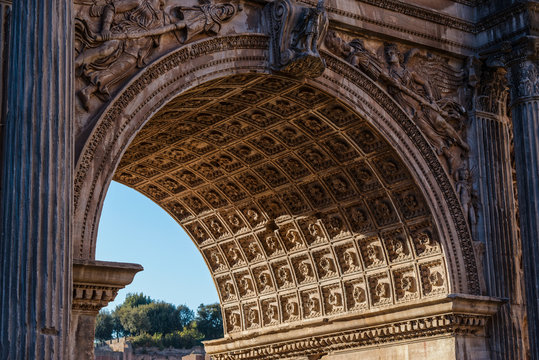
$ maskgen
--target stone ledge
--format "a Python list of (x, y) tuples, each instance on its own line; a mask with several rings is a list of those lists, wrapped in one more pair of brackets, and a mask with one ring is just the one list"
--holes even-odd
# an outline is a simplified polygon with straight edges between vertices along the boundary
[(111, 262), (88, 260), (74, 260), (73, 265), (73, 310), (96, 313), (115, 299), (118, 291), (132, 282), (136, 273), (143, 270), (142, 266), (138, 264)]
[(445, 297), (389, 309), (378, 310), (365, 314), (348, 315), (332, 319), (321, 318), (290, 326), (283, 325), (257, 332), (230, 334), (222, 339), (204, 342), (206, 351), (217, 360), (237, 358), (248, 359), (280, 359), (288, 357), (324, 354), (334, 351), (429, 337), (450, 336), (483, 336), (486, 321), (499, 310), (502, 300), (487, 297), (452, 294)]

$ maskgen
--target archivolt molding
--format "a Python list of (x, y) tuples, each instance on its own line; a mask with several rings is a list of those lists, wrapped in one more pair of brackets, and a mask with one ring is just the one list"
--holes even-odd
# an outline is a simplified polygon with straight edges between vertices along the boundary
[[(323, 55), (331, 71), (365, 91), (374, 102), (369, 106), (380, 114), (382, 106), (420, 149), (419, 153), (437, 176), (433, 189), (440, 185), (453, 219), (436, 217), (435, 227), (428, 212), (413, 210), (417, 203), (424, 209), (425, 200), (413, 183), (401, 182), (411, 177), (405, 167), (374, 128), (347, 107), (316, 89), (297, 81), (253, 74), (268, 72), (266, 59), (267, 37), (260, 35), (239, 35), (212, 39), (189, 45), (157, 61), (132, 80), (103, 113), (78, 162), (76, 181), (76, 230), (80, 239), (75, 248), (75, 257), (92, 258), (94, 249), (95, 230), (106, 188), (118, 163), (116, 179), (138, 189), (159, 203), (186, 228), (200, 248), (214, 276), (221, 298), (227, 334), (346, 312), (385, 306), (448, 293), (447, 265), (437, 245), (440, 228), (447, 243), (453, 287), (462, 291), (477, 292), (474, 253), (466, 251), (467, 231), (461, 212), (449, 182), (433, 151), (413, 123), (385, 93), (358, 70), (327, 54)], [(225, 151), (233, 161), (229, 162), (218, 153), (194, 162), (175, 176), (170, 176), (166, 162), (175, 163), (174, 154), (163, 162), (156, 158), (153, 163), (141, 164), (151, 159), (126, 149), (130, 142), (148, 155), (162, 151), (192, 131), (185, 128), (175, 135), (171, 132), (156, 144), (139, 139), (157, 134), (149, 127), (139, 131), (149, 118), (163, 122), (188, 116), (194, 107), (200, 110), (201, 103), (188, 105), (189, 100), (219, 99), (218, 88), (229, 89), (237, 97), (203, 104), (208, 107), (205, 119), (181, 122), (199, 129), (186, 153), (200, 156), (209, 152), (202, 143), (214, 148), (227, 144), (228, 139), (249, 135), (249, 118), (241, 115), (254, 110), (245, 104), (254, 102), (266, 114), (257, 120), (293, 116), (288, 120), (246, 143), (260, 148), (253, 153)], [(350, 173), (356, 160), (372, 162), (361, 157), (373, 145), (379, 159), (364, 169), (378, 174), (389, 171), (380, 185), (357, 182), (361, 177)], [(317, 156), (305, 154), (307, 140), (315, 135), (312, 126), (301, 125), (302, 113), (319, 119), (325, 137)], [(307, 176), (298, 168), (297, 176), (309, 180), (282, 187), (295, 174), (278, 161), (284, 148), (307, 169)], [(237, 190), (223, 190), (227, 184), (218, 182), (219, 172), (236, 174), (235, 162), (245, 164), (255, 167), (234, 177)], [(271, 159), (276, 166), (257, 165), (257, 152)], [(368, 202), (357, 207), (357, 194), (374, 185), (371, 190), (366, 190)], [(364, 226), (349, 216), (354, 212), (368, 214)], [(272, 80), (275, 91), (289, 89), (281, 96), (270, 95)], [(458, 241), (445, 237), (453, 231), (455, 221)], [(383, 164), (390, 156), (393, 170), (384, 170)], [(368, 134), (376, 140), (370, 145), (360, 138)], [(208, 186), (197, 187), (197, 178), (209, 181)], [(313, 93), (318, 100), (315, 105), (307, 100)], [(239, 127), (225, 120), (237, 118)], [(304, 100), (296, 97), (302, 92), (309, 96)], [(237, 72), (254, 73), (227, 77)], [(428, 228), (424, 242), (419, 236)], [(354, 231), (374, 236), (356, 236)], [(464, 256), (464, 272), (459, 264)], [(396, 190), (389, 196), (384, 189)], [(324, 126), (339, 130), (324, 131)], [(405, 198), (416, 199), (407, 205)], [(439, 201), (428, 198), (429, 205)], [(203, 86), (187, 91), (198, 83)], [(191, 189), (182, 196), (182, 188)], [(398, 168), (405, 170), (401, 179)], [(210, 129), (210, 124), (223, 124)]]
[[(153, 81), (169, 71), (202, 56), (230, 50), (241, 49), (266, 50), (269, 44), (268, 37), (262, 34), (252, 34), (250, 35), (238, 35), (212, 39), (188, 45), (174, 52), (155, 62), (132, 80), (127, 85), (107, 107), (95, 127), (90, 138), (85, 144), (80, 157), (77, 162), (77, 168), (75, 180), (74, 204), (77, 209), (82, 185), (97, 151), (106, 136), (115, 124), (115, 120), (122, 117), (125, 107)], [(248, 56), (238, 59), (226, 59), (213, 61), (209, 64), (200, 64), (179, 76), (188, 76), (202, 69), (217, 65), (217, 64), (241, 60), (256, 60), (256, 56)], [(157, 94), (155, 93), (144, 101), (138, 104), (138, 110), (144, 107)], [(175, 78), (162, 85), (163, 88), (174, 83), (179, 78)], [(266, 59), (263, 52), (257, 56), (261, 61)], [(163, 102), (155, 107), (154, 111), (164, 104)]]

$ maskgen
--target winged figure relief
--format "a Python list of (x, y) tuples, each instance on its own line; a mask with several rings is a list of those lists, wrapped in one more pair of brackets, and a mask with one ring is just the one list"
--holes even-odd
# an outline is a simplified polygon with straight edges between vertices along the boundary
[(330, 31), (325, 40), (326, 47), (335, 54), (343, 58), (352, 65), (360, 69), (373, 80), (383, 84), (389, 93), (414, 121), (439, 155), (445, 157), (450, 174), (454, 173), (459, 167), (469, 150), (469, 145), (462, 139), (466, 116), (465, 108), (458, 103), (457, 96), (460, 88), (464, 82), (465, 74), (463, 70), (457, 70), (443, 58), (414, 49), (402, 54), (396, 44), (383, 44), (378, 54), (368, 50), (363, 39), (354, 39), (348, 42), (339, 37), (334, 31)]
[[(414, 121), (439, 155), (443, 155), (447, 161), (450, 174), (460, 167), (464, 157), (469, 151), (469, 146), (463, 139), (460, 133), (464, 128), (466, 112), (463, 106), (459, 104), (456, 98), (459, 86), (463, 81), (464, 73), (455, 71), (449, 64), (439, 57), (421, 54), (419, 50), (413, 49), (403, 55), (395, 44), (384, 44), (384, 55), (386, 62), (386, 69), (381, 74), (380, 78), (387, 86), (388, 91)], [(454, 151), (455, 146), (461, 151)]]

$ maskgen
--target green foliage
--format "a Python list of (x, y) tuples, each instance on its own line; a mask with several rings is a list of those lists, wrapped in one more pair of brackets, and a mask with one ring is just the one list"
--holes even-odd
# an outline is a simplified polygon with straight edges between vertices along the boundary
[(196, 318), (193, 311), (184, 305), (177, 306), (161, 301), (156, 301), (141, 293), (139, 294), (128, 294), (124, 303), (118, 306), (112, 314), (104, 310), (98, 315), (96, 323), (96, 339), (102, 341), (111, 339), (113, 335), (117, 337), (128, 336), (135, 347), (162, 347), (189, 348), (201, 344), (201, 340), (215, 339), (223, 336), (221, 313), (219, 304), (206, 305), (202, 304), (198, 308)]
[(198, 330), (205, 335), (205, 340), (217, 339), (223, 337), (223, 327), (221, 311), (220, 305), (218, 303), (206, 305), (202, 304), (198, 307), (197, 314), (195, 320)]
[(177, 308), (179, 318), (182, 325), (182, 328), (189, 325), (194, 319), (194, 312), (190, 308), (185, 305), (178, 305)]
[(95, 338), (100, 341), (111, 340), (114, 329), (114, 320), (112, 315), (108, 311), (104, 310), (97, 315), (96, 321)]
[(156, 347), (162, 349), (170, 347), (177, 348), (191, 348), (198, 345), (201, 345), (201, 341), (205, 336), (197, 330), (196, 327), (186, 327), (184, 330), (171, 332), (166, 334), (158, 333), (153, 334), (143, 333), (135, 336), (130, 339), (134, 347)]
[(124, 306), (127, 307), (131, 307), (131, 308), (140, 306), (141, 305), (145, 305), (150, 304), (154, 301), (148, 296), (146, 296), (142, 293), (128, 293), (124, 302), (120, 307)]
[(138, 335), (144, 333), (150, 333), (151, 324), (150, 319), (148, 316), (146, 307), (150, 305), (143, 305), (135, 307), (122, 306), (115, 311), (115, 313), (119, 320), (122, 327), (125, 331), (125, 335)]

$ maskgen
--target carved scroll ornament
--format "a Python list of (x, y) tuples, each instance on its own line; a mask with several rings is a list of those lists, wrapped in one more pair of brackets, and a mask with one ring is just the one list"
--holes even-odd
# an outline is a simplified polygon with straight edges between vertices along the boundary
[(318, 51), (319, 46), (322, 41), (328, 26), (328, 19), (324, 7), (324, 0), (319, 0), (316, 8), (300, 6), (293, 0), (277, 0), (267, 6), (266, 11), (268, 15), (271, 35), (270, 46), (270, 57), (273, 67), (281, 72), (300, 77), (316, 77), (321, 75), (325, 68), (325, 64)]

